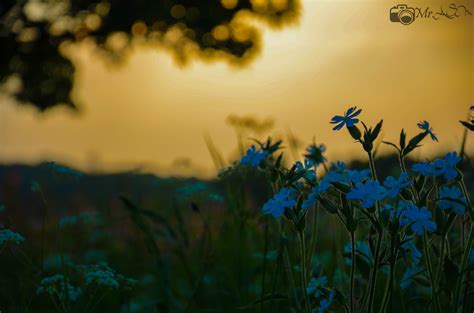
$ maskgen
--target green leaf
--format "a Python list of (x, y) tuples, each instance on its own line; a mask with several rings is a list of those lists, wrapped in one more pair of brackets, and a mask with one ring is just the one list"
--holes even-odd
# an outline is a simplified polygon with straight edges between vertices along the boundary
[(381, 142), (387, 145), (389, 145), (393, 147), (400, 153), (401, 150), (393, 143), (387, 141), (383, 141)]
[(464, 121), (459, 121), (461, 124), (471, 131), (474, 131), (474, 123), (471, 122), (471, 123)]
[(406, 148), (404, 149), (403, 150), (403, 156), (406, 156), (416, 148), (419, 147), (420, 142), (428, 135), (428, 132), (422, 132), (417, 135), (410, 140)]
[(382, 128), (383, 122), (383, 120), (381, 120), (376, 126), (372, 132), (371, 131), (370, 138), (373, 143), (374, 142), (378, 136)]
[(335, 188), (343, 193), (348, 193), (350, 191), (351, 187), (345, 184), (338, 182), (334, 182), (332, 183), (331, 183)]
[(335, 214), (336, 213), (338, 209), (338, 205), (328, 199), (325, 198), (321, 196), (318, 196), (318, 199), (324, 208), (331, 214)]
[(399, 143), (400, 147), (401, 150), (405, 149), (406, 143), (406, 132), (402, 128), (400, 135)]
[(354, 125), (355, 126), (347, 127), (347, 128), (349, 132), (353, 139), (358, 140), (361, 138), (361, 132), (358, 128), (358, 127)]

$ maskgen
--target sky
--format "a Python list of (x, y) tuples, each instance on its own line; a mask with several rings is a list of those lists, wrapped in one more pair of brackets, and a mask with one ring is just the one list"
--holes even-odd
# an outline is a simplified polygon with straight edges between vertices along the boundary
[[(428, 119), (440, 139), (440, 143), (428, 142), (414, 155), (418, 158), (428, 158), (442, 152), (459, 148), (463, 130), (458, 121), (466, 118), (468, 107), (474, 104), (474, 3), (468, 0), (451, 2), (468, 7), (473, 15), (450, 19), (443, 17), (437, 20), (417, 18), (411, 25), (389, 22), (389, 10), (398, 2), (386, 0), (339, 0), (327, 1), (303, 0), (299, 22), (277, 29), (272, 29), (255, 20), (254, 24), (263, 29), (261, 50), (249, 64), (239, 68), (219, 59), (211, 63), (195, 59), (185, 66), (179, 65), (165, 48), (136, 46), (122, 65), (114, 67), (102, 60), (90, 45), (85, 44), (68, 50), (77, 67), (73, 94), (79, 105), (79, 113), (60, 106), (41, 114), (31, 107), (18, 105), (9, 97), (0, 94), (0, 163), (39, 163), (43, 161), (56, 161), (88, 172), (106, 172), (137, 170), (165, 175), (212, 177), (216, 171), (204, 139), (207, 135), (229, 163), (239, 158), (235, 129), (226, 122), (228, 115), (251, 116), (259, 120), (272, 119), (275, 124), (269, 134), (284, 139), (291, 133), (299, 138), (304, 146), (314, 140), (327, 146), (327, 155), (331, 161), (365, 157), (346, 131), (333, 132), (329, 121), (333, 115), (342, 113), (351, 106), (363, 108), (361, 119), (371, 126), (384, 118), (383, 140), (396, 141), (401, 128), (406, 128), (409, 136), (417, 133), (417, 122)], [(438, 10), (441, 4), (446, 8), (450, 1), (403, 1), (410, 6)], [(244, 138), (246, 146), (251, 143), (250, 137), (265, 138), (265, 134), (245, 133)], [(474, 152), (474, 138), (468, 141), (469, 152)], [(391, 148), (382, 146), (379, 153), (389, 153)]]

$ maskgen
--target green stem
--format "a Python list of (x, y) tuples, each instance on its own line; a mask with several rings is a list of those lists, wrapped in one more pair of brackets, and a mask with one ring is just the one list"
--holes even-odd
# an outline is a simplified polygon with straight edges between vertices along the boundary
[(354, 277), (356, 261), (355, 250), (355, 233), (353, 230), (351, 233), (351, 260), (350, 281), (350, 313), (354, 313)]
[(261, 285), (261, 312), (263, 313), (264, 311), (264, 303), (263, 299), (265, 294), (265, 278), (267, 262), (267, 258), (268, 240), (268, 223), (269, 223), (268, 219), (268, 215), (265, 216), (264, 237), (264, 250), (263, 269)]
[(468, 240), (467, 245), (465, 249), (462, 257), (460, 270), (456, 285), (453, 301), (453, 306), (452, 304), (453, 309), (452, 313), (456, 313), (458, 310), (459, 305), (460, 301), (460, 297), (462, 286), (463, 277), (464, 277), (466, 270), (468, 262), (471, 247), (473, 243), (474, 237), (473, 227), (471, 226), (470, 234)]
[(374, 180), (378, 180), (377, 177), (374, 161), (373, 156), (371, 152), (368, 153), (368, 154), (370, 169), (371, 169), (372, 177)]
[(292, 291), (295, 304), (297, 308), (298, 312), (300, 307), (298, 297), (296, 291), (295, 283), (292, 271), (290, 257), (289, 259), (289, 255), (286, 245), (283, 250), (283, 257), (285, 268), (290, 286), (290, 290)]
[(423, 236), (423, 244), (424, 246), (426, 263), (428, 271), (432, 289), (432, 300), (434, 299), (436, 307), (437, 313), (441, 313), (441, 307), (439, 302), (439, 298), (437, 292), (436, 284), (435, 282), (435, 278), (433, 274), (433, 270), (431, 261), (431, 257), (429, 251), (427, 239), (426, 231), (424, 231)]
[(300, 250), (301, 262), (301, 267), (300, 271), (301, 275), (301, 280), (303, 293), (306, 307), (306, 313), (311, 313), (309, 298), (307, 292), (306, 287), (307, 289), (307, 280), (306, 278), (307, 274), (306, 269), (305, 244), (305, 240), (303, 231), (299, 231)]
[(317, 205), (314, 210), (313, 222), (312, 229), (311, 240), (309, 253), (308, 258), (308, 265), (309, 269), (311, 269), (312, 261), (312, 257), (316, 247), (316, 243), (318, 227), (318, 218)]
[(390, 305), (391, 308), (392, 301), (393, 283), (394, 275), (395, 263), (397, 256), (394, 251), (394, 243), (395, 239), (393, 235), (392, 234), (390, 252), (389, 278), (387, 281), (387, 283), (384, 294), (380, 311), (382, 312), (386, 312), (386, 305)]
[(380, 251), (383, 235), (383, 230), (378, 230), (378, 236), (377, 240), (375, 253), (374, 258), (374, 262), (371, 274), (371, 279), (369, 287), (368, 309), (367, 313), (372, 313), (373, 311), (374, 302), (374, 298), (376, 283), (379, 264), (379, 259)]
[(438, 291), (440, 287), (440, 283), (443, 266), (444, 261), (445, 249), (446, 236), (444, 233), (441, 237), (441, 243), (439, 260), (437, 272), (435, 280), (436, 286)]

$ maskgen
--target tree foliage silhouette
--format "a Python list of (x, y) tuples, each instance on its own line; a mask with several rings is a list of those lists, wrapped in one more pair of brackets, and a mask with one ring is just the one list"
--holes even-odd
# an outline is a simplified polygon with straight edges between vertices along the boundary
[(245, 16), (253, 16), (274, 26), (280, 26), (298, 17), (299, 0), (140, 0), (129, 1), (117, 0), (102, 1), (80, 0), (2, 0), (0, 6), (0, 83), (13, 75), (21, 80), (22, 88), (15, 93), (15, 97), (22, 103), (32, 104), (41, 110), (60, 104), (77, 107), (69, 95), (73, 85), (74, 64), (63, 54), (61, 47), (66, 43), (77, 43), (91, 38), (106, 55), (119, 58), (132, 41), (138, 38), (145, 42), (157, 42), (168, 47), (181, 62), (186, 62), (190, 56), (207, 57), (221, 57), (235, 63), (243, 63), (259, 49), (259, 32), (252, 24), (245, 20)]

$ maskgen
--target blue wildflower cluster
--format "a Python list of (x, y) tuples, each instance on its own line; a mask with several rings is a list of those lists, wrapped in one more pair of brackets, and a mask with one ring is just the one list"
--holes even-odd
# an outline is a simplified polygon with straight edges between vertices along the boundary
[(118, 273), (109, 266), (104, 261), (95, 265), (82, 266), (82, 271), (84, 271), (84, 280), (86, 285), (88, 286), (92, 285), (110, 289), (129, 289), (138, 283), (138, 281), (134, 279), (128, 278), (122, 274)]
[(19, 234), (8, 229), (4, 229), (0, 230), (0, 247), (1, 247), (7, 244), (12, 243), (19, 245), (21, 243), (25, 240), (24, 237)]
[(246, 155), (244, 155), (241, 159), (240, 163), (243, 164), (249, 165), (253, 167), (258, 167), (261, 163), (268, 155), (268, 151), (261, 149), (262, 150), (257, 150), (255, 146), (253, 144), (247, 151)]
[[(279, 159), (274, 165), (270, 159), (264, 170), (268, 170), (268, 177), (277, 177), (272, 183), (280, 187), (279, 191), (263, 205), (263, 212), (278, 219), (284, 215), (298, 234), (299, 241), (304, 241), (307, 215), (316, 215), (320, 207), (338, 218), (351, 236), (351, 241), (343, 247), (344, 263), (349, 266), (362, 262), (370, 271), (367, 283), (366, 299), (368, 312), (375, 312), (374, 298), (378, 272), (383, 271), (391, 276), (386, 288), (386, 297), (380, 301), (380, 311), (386, 311), (389, 299), (387, 294), (393, 290), (395, 267), (403, 255), (406, 266), (403, 276), (399, 278), (401, 288), (405, 289), (415, 282), (414, 276), (428, 274), (433, 295), (440, 290), (439, 274), (433, 270), (439, 268), (438, 273), (444, 267), (443, 260), (446, 249), (444, 242), (457, 216), (465, 217), (466, 212), (473, 212), (464, 190), (457, 167), (462, 158), (455, 152), (449, 152), (443, 158), (414, 164), (411, 168), (416, 177), (411, 177), (405, 166), (405, 158), (418, 147), (426, 136), (436, 143), (439, 139), (428, 121), (422, 121), (417, 126), (423, 131), (408, 140), (405, 131), (401, 131), (399, 145), (388, 142), (383, 142), (397, 149), (401, 173), (397, 176), (388, 176), (383, 180), (378, 178), (374, 157), (374, 144), (382, 128), (382, 120), (373, 128), (362, 122), (363, 130), (358, 127), (361, 110), (351, 106), (343, 115), (334, 116), (330, 123), (335, 125), (332, 130), (338, 131), (346, 126), (351, 137), (361, 144), (368, 157), (370, 168), (361, 170), (349, 169), (345, 162), (337, 161), (328, 169), (326, 165), (327, 160), (323, 155), (326, 146), (313, 144), (306, 149), (304, 163), (299, 161), (288, 170), (282, 168)], [(334, 300), (334, 294), (327, 285), (327, 277), (320, 274), (314, 275), (305, 287), (306, 294), (315, 296), (319, 301), (314, 312), (325, 312)], [(438, 252), (444, 255), (434, 262), (428, 247), (428, 237), (443, 235)], [(349, 306), (346, 311), (355, 312), (354, 290), (350, 289)], [(319, 164), (324, 164), (325, 173), (318, 179), (314, 170)], [(302, 274), (301, 282), (305, 282), (305, 263), (303, 259), (297, 270)], [(370, 236), (361, 236), (368, 239), (355, 241), (368, 227)], [(354, 271), (351, 271), (350, 288), (354, 287)], [(442, 303), (435, 301), (438, 313), (442, 311)], [(423, 250), (416, 245), (423, 241)], [(254, 148), (249, 155), (258, 153)], [(309, 299), (306, 303), (317, 303)], [(421, 262), (426, 261), (426, 269)], [(435, 179), (426, 179), (429, 175)], [(437, 215), (435, 222), (434, 215), (435, 210)], [(353, 254), (352, 246), (357, 250)]]
[[(57, 274), (50, 277), (46, 277), (42, 279), (38, 288), (37, 289), (37, 294), (47, 294), (52, 297), (57, 297), (63, 302), (67, 300), (71, 302), (76, 302), (81, 294), (82, 292), (81, 288), (75, 287), (68, 282), (67, 283), (67, 292), (65, 286), (66, 278), (61, 274)], [(66, 300), (66, 294), (69, 297)]]
[(76, 225), (80, 222), (81, 222), (87, 225), (96, 224), (100, 221), (99, 213), (95, 212), (83, 212), (78, 215), (72, 215), (66, 216), (60, 219), (59, 224), (60, 227), (63, 228)]
[(432, 175), (436, 177), (444, 177), (445, 180), (449, 181), (455, 179), (458, 175), (456, 165), (461, 161), (461, 157), (458, 156), (456, 152), (448, 152), (444, 158), (435, 160), (433, 162), (429, 163), (425, 161), (420, 163), (415, 164), (411, 167), (413, 171), (420, 174), (424, 176)]
[(272, 215), (275, 218), (280, 218), (283, 214), (286, 209), (295, 206), (296, 204), (295, 192), (290, 188), (282, 188), (278, 193), (263, 206), (263, 213)]

